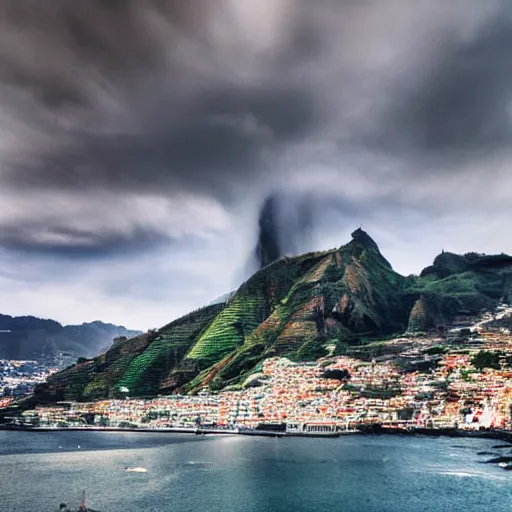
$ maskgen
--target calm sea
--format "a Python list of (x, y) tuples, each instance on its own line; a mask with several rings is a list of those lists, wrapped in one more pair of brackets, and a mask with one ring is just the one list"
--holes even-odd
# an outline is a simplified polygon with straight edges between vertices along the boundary
[[(86, 489), (89, 507), (104, 512), (269, 512), (294, 511), (387, 512), (512, 511), (512, 473), (482, 462), (489, 458), (477, 452), (487, 451), (503, 454), (511, 451), (491, 449), (498, 441), (471, 439), (402, 438), (387, 436), (349, 436), (333, 439), (221, 437), (167, 434), (71, 432), (36, 433), (0, 431), (0, 512), (55, 511), (62, 502), (78, 507), (82, 489)], [(148, 473), (126, 473), (124, 466), (144, 466)]]

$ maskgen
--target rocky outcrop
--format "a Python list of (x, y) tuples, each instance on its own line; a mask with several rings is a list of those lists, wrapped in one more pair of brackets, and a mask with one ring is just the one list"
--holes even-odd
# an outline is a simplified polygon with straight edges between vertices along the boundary
[(414, 332), (427, 331), (438, 326), (442, 321), (439, 311), (437, 311), (435, 305), (430, 302), (423, 294), (415, 303), (410, 313), (409, 318), (407, 332)]

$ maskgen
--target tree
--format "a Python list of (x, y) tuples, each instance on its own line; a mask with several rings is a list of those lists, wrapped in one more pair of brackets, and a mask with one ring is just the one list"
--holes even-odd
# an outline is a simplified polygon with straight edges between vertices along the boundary
[(500, 353), (498, 352), (487, 351), (481, 350), (474, 356), (472, 360), (472, 364), (479, 370), (486, 368), (499, 369), (501, 368), (500, 361)]
[(350, 379), (351, 377), (350, 373), (345, 369), (331, 369), (323, 372), (321, 376), (324, 378), (333, 379), (341, 381), (345, 381)]

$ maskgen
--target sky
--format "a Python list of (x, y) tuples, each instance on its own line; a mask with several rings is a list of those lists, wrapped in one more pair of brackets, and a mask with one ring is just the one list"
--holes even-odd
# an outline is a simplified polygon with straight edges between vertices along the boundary
[[(136, 329), (156, 328), (237, 287), (251, 272), (250, 258), (257, 241), (259, 208), (271, 193), (283, 198), (281, 229), (296, 253), (338, 247), (349, 241), (351, 232), (360, 226), (372, 236), (397, 272), (418, 274), (441, 250), (459, 252), (512, 253), (509, 225), (512, 189), (512, 7), (507, 0), (206, 0), (89, 0), (85, 2), (25, 0), (3, 0), (0, 4), (0, 254), (0, 313), (53, 318), (65, 324), (101, 320)], [(307, 226), (303, 226), (303, 206), (307, 206)]]

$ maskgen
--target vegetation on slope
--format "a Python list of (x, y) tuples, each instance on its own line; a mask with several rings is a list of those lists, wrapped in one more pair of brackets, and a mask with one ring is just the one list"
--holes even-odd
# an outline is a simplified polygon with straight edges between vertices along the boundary
[(41, 401), (56, 400), (92, 400), (101, 398), (123, 396), (121, 388), (126, 387), (134, 396), (148, 396), (156, 394), (162, 381), (166, 379), (174, 364), (181, 359), (190, 346), (195, 341), (195, 337), (223, 308), (222, 303), (203, 308), (173, 322), (156, 331), (151, 331), (129, 339), (119, 338), (108, 351), (93, 359), (82, 362), (52, 376), (47, 383), (36, 388), (36, 394)]
[(348, 348), (395, 333), (425, 330), (452, 319), (457, 315), (472, 314), (496, 305), (499, 300), (507, 300), (511, 293), (512, 275), (512, 258), (502, 255), (496, 257), (473, 254), (461, 256), (443, 252), (420, 276), (404, 277), (395, 272), (389, 263), (381, 254), (377, 245), (366, 233), (359, 229), (354, 232), (349, 243), (337, 249), (276, 260), (256, 273), (223, 303), (209, 306), (175, 321), (159, 330), (118, 344), (97, 359), (83, 362), (53, 377), (48, 385), (47, 395), (84, 400), (106, 396), (116, 396), (126, 387), (132, 396), (151, 396), (158, 393), (181, 392), (195, 392), (206, 385), (213, 389), (220, 389), (228, 385), (240, 385), (268, 357), (281, 354), (296, 360), (316, 359), (329, 354), (347, 353)]
[(126, 387), (132, 395), (141, 395), (146, 396), (155, 395), (164, 379), (169, 376), (169, 372), (178, 367), (183, 357), (197, 338), (210, 324), (217, 315), (221, 315), (224, 305), (218, 304), (204, 308), (177, 320), (159, 330), (151, 344), (142, 353), (132, 360), (123, 376), (117, 384), (117, 388)]
[(35, 394), (41, 401), (70, 400), (88, 400), (116, 396), (112, 391), (115, 384), (127, 368), (130, 362), (148, 346), (154, 338), (154, 333), (149, 332), (129, 339), (118, 338), (109, 350), (94, 359), (82, 361), (54, 375), (44, 384), (36, 388)]
[(457, 315), (468, 315), (476, 314), (482, 310), (492, 309), (501, 301), (509, 301), (512, 297), (512, 258), (505, 255), (492, 256), (469, 253), (463, 256), (444, 252), (434, 260), (433, 265), (423, 270), (420, 277), (411, 282), (406, 292), (406, 296), (410, 299), (418, 296), (422, 300), (415, 305), (412, 311), (409, 323), (409, 330), (421, 330), (427, 328), (434, 327), (436, 323), (448, 322)]

